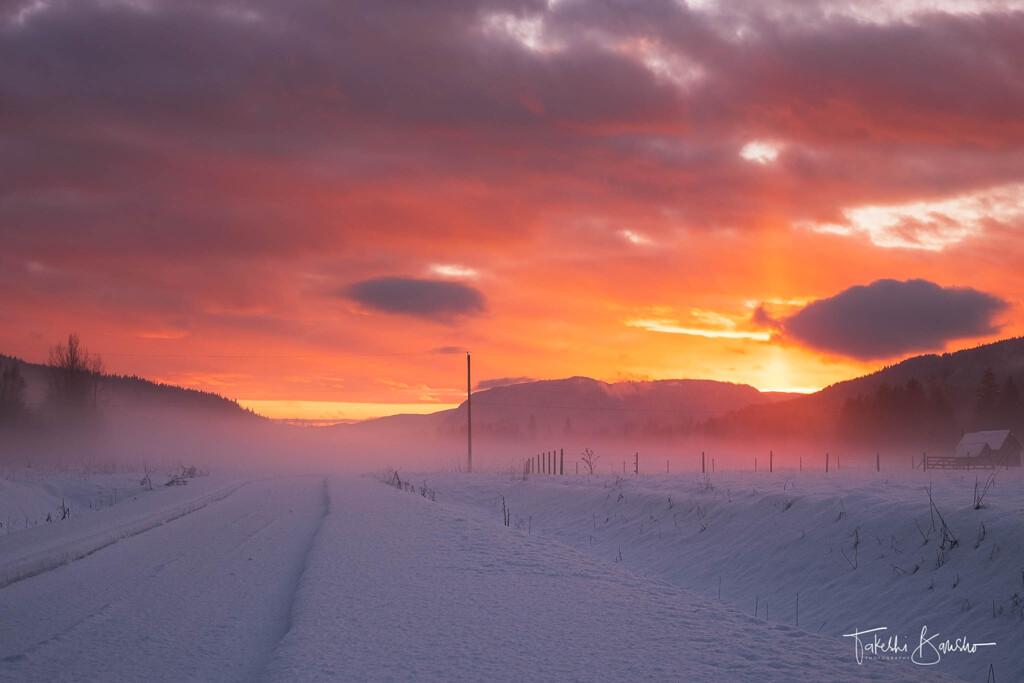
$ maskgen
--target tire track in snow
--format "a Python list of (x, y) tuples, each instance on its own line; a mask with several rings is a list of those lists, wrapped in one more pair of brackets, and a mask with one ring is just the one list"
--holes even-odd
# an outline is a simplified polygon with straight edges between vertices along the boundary
[(280, 619), (282, 627), (273, 647), (268, 649), (263, 662), (259, 669), (263, 672), (261, 679), (265, 677), (266, 670), (277, 648), (292, 629), (295, 622), (296, 599), (303, 583), (309, 564), (309, 559), (313, 549), (321, 539), (326, 518), (331, 514), (331, 498), (329, 492), (327, 478), (322, 479), (321, 502), (322, 509), (316, 528), (303, 552), (301, 562), (292, 580), (286, 607)]

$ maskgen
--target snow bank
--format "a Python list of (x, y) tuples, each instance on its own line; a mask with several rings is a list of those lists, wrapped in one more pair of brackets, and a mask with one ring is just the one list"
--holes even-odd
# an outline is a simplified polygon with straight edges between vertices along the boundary
[[(192, 478), (186, 486), (159, 486), (147, 491), (140, 486), (138, 474), (99, 478), (104, 485), (97, 486), (93, 477), (91, 486), (85, 486), (85, 478), (68, 476), (62, 472), (14, 481), (7, 480), (0, 483), (0, 506), (12, 510), (49, 510), (63, 501), (73, 510), (67, 519), (44, 523), (0, 536), (0, 588), (79, 559), (121, 540), (144, 532), (195, 511), (234, 492), (245, 481), (219, 476)], [(83, 501), (91, 499), (97, 491), (111, 503), (107, 508), (90, 510), (86, 515)], [(115, 504), (116, 484), (120, 484), (122, 499)]]
[(139, 480), (142, 474), (133, 472), (103, 473), (64, 470), (60, 471), (33, 468), (0, 469), (0, 536), (48, 522), (47, 515), (52, 520), (61, 520), (61, 506), (66, 505), (77, 516), (110, 506), (129, 498), (140, 490)]

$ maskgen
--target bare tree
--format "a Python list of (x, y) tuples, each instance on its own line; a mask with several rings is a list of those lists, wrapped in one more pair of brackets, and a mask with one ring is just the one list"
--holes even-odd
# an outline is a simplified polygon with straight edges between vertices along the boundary
[(97, 355), (93, 355), (81, 346), (79, 335), (73, 332), (68, 335), (67, 341), (59, 343), (50, 349), (48, 364), (49, 370), (49, 400), (58, 407), (77, 410), (96, 407), (99, 381), (103, 368), (102, 359)]
[(0, 422), (12, 420), (22, 415), (25, 411), (25, 398), (26, 382), (20, 371), (20, 363), (13, 358), (6, 362), (0, 363)]
[(593, 475), (596, 466), (596, 462), (600, 457), (595, 455), (593, 450), (589, 448), (585, 448), (584, 452), (581, 455), (581, 460), (588, 469), (588, 474)]

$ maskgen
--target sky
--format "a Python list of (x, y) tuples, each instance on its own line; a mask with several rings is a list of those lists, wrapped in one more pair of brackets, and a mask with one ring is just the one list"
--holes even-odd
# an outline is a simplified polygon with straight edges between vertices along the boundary
[(401, 1), (7, 0), (0, 12), (0, 352), (39, 362), (71, 330), (115, 372), (221, 393), (272, 417), (347, 419), (448, 408), (466, 397), (465, 352), (473, 353), (473, 387), (581, 375), (608, 381), (701, 377), (750, 384), (763, 390), (811, 391), (919, 353), (953, 350), (1024, 333), (1020, 265), (1024, 260), (1024, 2), (656, 1)]

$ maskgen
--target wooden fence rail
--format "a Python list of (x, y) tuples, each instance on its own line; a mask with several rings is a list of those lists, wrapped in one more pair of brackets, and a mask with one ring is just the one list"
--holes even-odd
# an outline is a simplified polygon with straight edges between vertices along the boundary
[(963, 469), (967, 470), (974, 469), (992, 469), (1004, 464), (1001, 459), (991, 456), (958, 457), (956, 456), (924, 456), (924, 469)]

